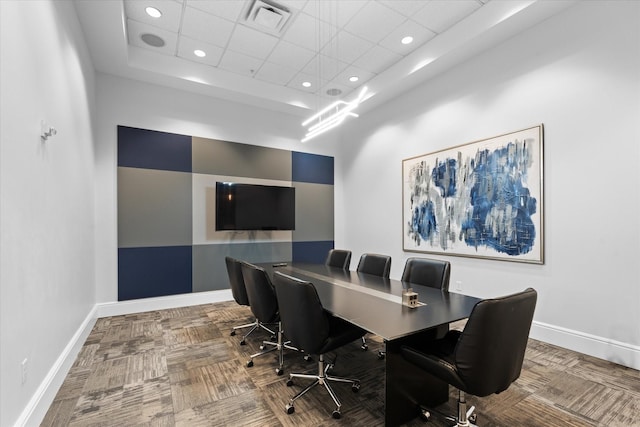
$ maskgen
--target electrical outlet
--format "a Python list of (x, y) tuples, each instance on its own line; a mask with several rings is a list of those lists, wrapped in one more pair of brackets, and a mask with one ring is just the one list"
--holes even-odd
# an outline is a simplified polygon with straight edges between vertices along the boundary
[(28, 364), (28, 359), (25, 358), (21, 363), (21, 381), (23, 385), (27, 382)]
[(458, 291), (462, 291), (462, 281), (458, 280), (456, 282), (456, 290)]

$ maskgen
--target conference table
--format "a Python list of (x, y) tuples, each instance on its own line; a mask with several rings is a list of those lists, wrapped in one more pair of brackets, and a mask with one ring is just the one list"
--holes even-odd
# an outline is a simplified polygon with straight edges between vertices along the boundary
[[(260, 264), (272, 276), (276, 271), (314, 284), (324, 308), (332, 314), (383, 338), (386, 346), (385, 369), (385, 425), (392, 426), (403, 424), (417, 416), (419, 405), (435, 406), (448, 401), (448, 384), (426, 373), (405, 360), (399, 351), (402, 345), (418, 346), (426, 340), (434, 339), (436, 328), (468, 317), (479, 298), (418, 285), (318, 264), (290, 263)], [(402, 304), (402, 291), (411, 288), (418, 294), (419, 307), (412, 308)]]

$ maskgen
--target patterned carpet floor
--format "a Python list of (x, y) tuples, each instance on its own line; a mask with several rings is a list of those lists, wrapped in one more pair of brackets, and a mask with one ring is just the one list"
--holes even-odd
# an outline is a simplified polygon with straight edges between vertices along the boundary
[[(276, 354), (256, 358), (253, 367), (246, 366), (250, 354), (258, 352), (262, 340), (270, 338), (265, 332), (252, 334), (244, 346), (240, 346), (241, 334), (230, 336), (231, 327), (252, 321), (250, 310), (231, 301), (98, 319), (44, 419), (42, 426), (285, 426), (382, 426), (384, 418), (384, 362), (378, 359), (377, 352), (384, 347), (379, 337), (367, 335), (368, 351), (360, 351), (360, 342), (355, 342), (338, 350), (332, 375), (353, 377), (361, 380), (360, 393), (353, 393), (348, 384), (333, 387), (343, 403), (341, 420), (332, 420), (333, 402), (323, 389), (318, 387), (296, 402), (295, 414), (287, 415), (284, 408), (290, 397), (306, 384), (299, 379), (293, 387), (286, 387), (287, 372), (315, 372), (318, 363), (305, 361), (299, 353), (287, 352), (285, 358), (285, 375), (276, 376)], [(523, 370), (519, 379), (504, 393), (483, 398), (468, 396), (468, 404), (476, 406), (479, 426), (640, 426), (640, 372), (635, 370), (530, 339)], [(450, 401), (441, 409), (454, 413), (456, 390), (450, 387)], [(449, 425), (434, 418), (428, 424), (435, 427)], [(407, 426), (419, 426), (425, 423), (417, 418)]]

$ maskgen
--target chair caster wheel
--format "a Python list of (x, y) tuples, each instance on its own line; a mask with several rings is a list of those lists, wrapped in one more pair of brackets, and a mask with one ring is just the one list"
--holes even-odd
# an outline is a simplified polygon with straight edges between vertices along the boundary
[(246, 365), (248, 367), (253, 367), (254, 363), (253, 364), (253, 360), (249, 360)]
[(420, 417), (424, 422), (429, 421), (431, 417), (431, 413), (428, 411), (424, 410), (420, 412)]
[(363, 351), (367, 351), (368, 350), (368, 346), (367, 344), (363, 344), (361, 347), (361, 348)]
[(292, 379), (288, 379), (290, 380), (287, 380), (286, 385), (289, 387), (293, 386), (293, 384), (294, 384)]
[(378, 354), (378, 359), (381, 360), (385, 359), (385, 355), (386, 357), (385, 353), (380, 351)]
[(279, 376), (283, 375), (283, 369), (281, 368), (276, 368), (276, 374)]
[(246, 345), (246, 341), (244, 339), (240, 341), (240, 345)]
[(233, 329), (230, 333), (230, 336), (234, 336), (236, 335), (236, 331), (234, 330)]
[(266, 346), (262, 345), (258, 347), (260, 348), (259, 349), (262, 351), (266, 348), (264, 347)]
[(303, 357), (305, 361), (310, 362), (308, 361), (313, 361), (312, 357), (310, 355), (306, 355)]
[(359, 392), (361, 385), (360, 387), (360, 383), (353, 383), (351, 387), (352, 391), (355, 393)]
[(277, 336), (275, 335), (271, 335), (270, 340), (272, 342), (276, 342), (277, 340)]
[(334, 410), (332, 414), (332, 417), (335, 419), (339, 419), (341, 418), (341, 414), (338, 410)]
[(477, 414), (473, 414), (468, 417), (468, 421), (472, 423), (472, 424), (476, 424), (477, 420)]
[(286, 413), (289, 414), (289, 415), (294, 413), (295, 411), (295, 407), (293, 405), (289, 404), (288, 403), (285, 407)]

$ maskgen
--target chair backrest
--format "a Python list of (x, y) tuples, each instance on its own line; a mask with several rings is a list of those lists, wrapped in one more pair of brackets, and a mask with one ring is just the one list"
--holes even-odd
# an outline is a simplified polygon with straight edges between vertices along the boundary
[(520, 375), (537, 299), (537, 292), (531, 287), (522, 292), (498, 298), (482, 300), (476, 304), (458, 340), (454, 353), (454, 361), (459, 375), (467, 387), (466, 392), (481, 397), (506, 390)]
[(450, 273), (450, 262), (426, 258), (409, 258), (406, 262), (402, 276), (402, 281), (430, 287), (448, 291), (449, 287)]
[(242, 264), (242, 272), (249, 301), (251, 310), (255, 317), (260, 321), (264, 323), (276, 322), (278, 318), (278, 304), (274, 288), (268, 275), (263, 268), (244, 262)]
[(391, 263), (391, 258), (390, 256), (375, 254), (365, 253), (360, 258), (357, 268), (357, 272), (369, 274), (389, 279)]
[(226, 266), (229, 279), (230, 285), (234, 299), (238, 304), (248, 306), (249, 302), (244, 283), (241, 266), (242, 262), (234, 258), (227, 256), (225, 259)]
[(312, 283), (300, 280), (276, 271), (274, 275), (274, 283), (280, 309), (280, 315), (284, 333), (294, 346), (310, 354), (317, 354), (318, 350), (325, 344), (330, 332), (330, 327), (328, 317), (325, 313), (315, 287)]
[(348, 270), (350, 266), (351, 256), (351, 251), (345, 250), (335, 249), (331, 249), (329, 252), (325, 262), (325, 265), (333, 267), (336, 267)]

